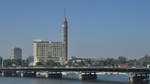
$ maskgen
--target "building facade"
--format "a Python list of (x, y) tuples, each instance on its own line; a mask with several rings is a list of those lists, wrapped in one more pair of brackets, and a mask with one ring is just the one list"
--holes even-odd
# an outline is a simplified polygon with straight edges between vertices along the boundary
[(22, 59), (22, 49), (20, 48), (12, 48), (11, 51), (11, 59)]
[(48, 60), (52, 60), (56, 62), (66, 62), (68, 57), (68, 23), (66, 18), (65, 16), (62, 24), (62, 42), (55, 42), (49, 41), (35, 40), (33, 44), (34, 50), (34, 54), (33, 52), (34, 56), (34, 61), (33, 65), (36, 65), (37, 62), (47, 62)]
[(33, 65), (36, 65), (37, 62), (46, 62), (50, 60), (52, 60), (56, 62), (63, 62), (65, 58), (64, 55), (64, 44), (62, 42), (58, 42), (46, 41), (38, 40), (34, 40), (33, 47), (34, 45), (34, 51), (33, 49), (34, 53), (34, 61)]

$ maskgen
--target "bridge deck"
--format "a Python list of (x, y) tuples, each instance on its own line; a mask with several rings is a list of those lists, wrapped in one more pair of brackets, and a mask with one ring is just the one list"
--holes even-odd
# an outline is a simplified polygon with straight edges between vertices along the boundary
[(67, 71), (75, 72), (73, 71), (78, 72), (128, 72), (126, 73), (131, 72), (139, 72), (146, 73), (150, 73), (150, 69), (148, 68), (0, 68), (0, 71), (44, 71), (59, 72), (69, 72)]

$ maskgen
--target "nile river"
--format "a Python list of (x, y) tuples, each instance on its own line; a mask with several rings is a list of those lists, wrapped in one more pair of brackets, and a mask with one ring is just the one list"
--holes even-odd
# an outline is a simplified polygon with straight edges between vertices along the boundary
[(96, 81), (82, 81), (75, 79), (63, 79), (59, 80), (55, 79), (43, 78), (27, 78), (11, 77), (0, 77), (0, 84), (129, 84), (128, 81), (128, 77), (124, 75), (100, 75), (102, 76), (98, 76), (98, 80)]
[(59, 80), (55, 79), (41, 78), (25, 78), (9, 77), (1, 77), (0, 80), (0, 84), (129, 84), (128, 82), (128, 78), (127, 76), (113, 75), (102, 75), (104, 76), (99, 76), (97, 81), (84, 81), (69, 79), (63, 79)]

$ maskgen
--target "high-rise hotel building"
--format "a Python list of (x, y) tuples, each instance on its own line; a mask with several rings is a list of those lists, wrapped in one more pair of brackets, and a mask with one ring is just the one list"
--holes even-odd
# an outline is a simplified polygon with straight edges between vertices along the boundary
[(36, 65), (37, 62), (46, 62), (50, 60), (52, 60), (56, 62), (63, 62), (67, 61), (68, 49), (68, 30), (67, 32), (68, 27), (67, 20), (65, 16), (62, 26), (62, 42), (45, 41), (39, 40), (34, 40), (33, 47), (34, 47), (33, 52), (34, 50), (33, 56), (34, 54), (34, 61), (33, 65)]
[(16, 48), (11, 48), (11, 59), (22, 59), (22, 49), (20, 48), (14, 47)]
[(63, 61), (64, 57), (64, 44), (62, 42), (58, 42), (46, 41), (38, 40), (34, 40), (34, 45), (33, 43), (34, 49), (34, 65), (38, 62), (46, 62), (50, 60), (52, 60), (56, 62), (63, 62), (64, 60)]

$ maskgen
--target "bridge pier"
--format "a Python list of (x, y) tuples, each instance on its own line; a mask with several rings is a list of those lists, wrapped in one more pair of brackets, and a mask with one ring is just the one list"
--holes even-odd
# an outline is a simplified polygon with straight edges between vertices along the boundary
[(36, 72), (31, 71), (29, 72), (24, 72), (10, 71), (1, 71), (0, 73), (0, 77), (36, 77)]
[(16, 71), (3, 71), (1, 74), (2, 77), (17, 77), (17, 75)]
[(134, 73), (129, 73), (129, 83), (134, 84), (148, 84), (149, 80), (149, 75), (146, 73), (138, 73), (132, 74)]
[(36, 77), (36, 72), (32, 71), (28, 72), (21, 72), (20, 75), (22, 77)]
[(3, 77), (4, 76), (4, 72), (2, 70), (0, 73), (0, 77)]
[(79, 79), (82, 80), (96, 80), (97, 79), (97, 75), (94, 71), (93, 73), (91, 72), (83, 72), (85, 73), (80, 73)]
[(60, 72), (47, 72), (48, 73), (44, 76), (47, 78), (56, 79), (62, 79), (62, 73)]
[(20, 77), (24, 77), (24, 72), (21, 72), (20, 75)]
[(20, 77), (24, 77), (24, 72), (22, 71), (18, 72), (17, 71), (17, 76)]

